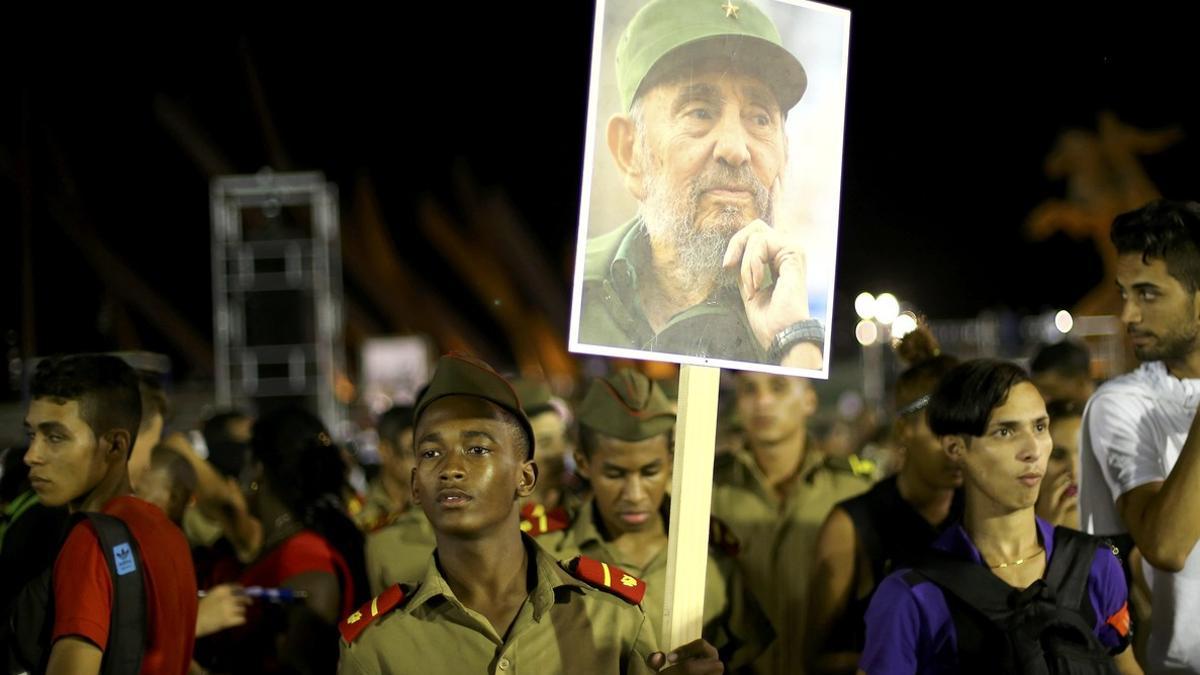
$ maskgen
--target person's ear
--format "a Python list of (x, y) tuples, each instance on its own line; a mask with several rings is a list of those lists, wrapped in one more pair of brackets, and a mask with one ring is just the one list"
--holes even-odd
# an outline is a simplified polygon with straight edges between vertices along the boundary
[(941, 436), (941, 440), (942, 447), (946, 454), (955, 459), (962, 459), (966, 452), (967, 444), (965, 437), (957, 435)]
[(415, 466), (411, 469), (410, 480), (411, 501), (413, 505), (420, 506), (421, 504), (420, 491), (418, 487), (417, 476), (417, 470)]
[(574, 453), (574, 455), (576, 466), (576, 474), (586, 480), (591, 480), (590, 469), (590, 461), (586, 454), (577, 449)]
[(114, 429), (107, 432), (101, 439), (109, 446), (105, 452), (116, 455), (120, 455), (120, 459), (127, 460), (132, 448), (132, 436), (127, 430), (121, 429)]
[(522, 465), (521, 476), (518, 485), (517, 494), (519, 498), (526, 498), (532, 494), (536, 485), (539, 471), (537, 464), (534, 460), (526, 460)]
[(643, 159), (639, 157), (636, 124), (627, 114), (615, 114), (608, 121), (606, 138), (610, 153), (622, 177), (627, 190), (640, 201), (645, 199)]

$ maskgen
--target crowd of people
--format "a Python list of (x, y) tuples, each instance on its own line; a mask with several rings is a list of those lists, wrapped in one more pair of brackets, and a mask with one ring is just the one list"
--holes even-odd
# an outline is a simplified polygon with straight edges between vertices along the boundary
[(895, 345), (906, 367), (895, 380), (887, 434), (864, 429), (852, 437), (888, 446), (897, 459), (875, 464), (812, 424), (820, 402), (808, 380), (758, 372), (734, 372), (718, 434), (704, 598), (702, 638), (685, 645), (661, 645), (677, 403), (664, 386), (626, 363), (560, 397), (543, 381), (504, 377), (489, 365), (461, 354), (443, 357), (413, 406), (392, 408), (377, 417), (378, 461), (364, 494), (350, 486), (357, 455), (310, 412), (294, 407), (213, 414), (196, 430), (172, 429), (172, 409), (160, 383), (113, 355), (76, 355), (45, 359), (32, 376), (25, 416), (28, 446), (7, 449), (0, 476), (3, 654), (9, 672), (90, 673), (357, 673), (576, 672), (915, 673), (1198, 672), (1200, 660), (1190, 609), (1200, 603), (1195, 550), (1200, 531), (1195, 425), (1200, 372), (1200, 204), (1156, 202), (1115, 221), (1125, 322), (1141, 367), (1104, 383), (1093, 381), (1086, 346), (1068, 341), (1043, 347), (1023, 366), (1002, 360), (962, 360), (943, 352), (924, 326)]
[[(627, 224), (587, 241), (577, 322), (581, 344), (738, 361), (757, 370), (732, 373), (718, 425), (705, 572), (701, 636), (685, 644), (663, 644), (676, 422), (675, 382), (653, 380), (629, 362), (609, 361), (606, 375), (568, 387), (504, 374), (469, 355), (444, 355), (411, 405), (391, 408), (373, 420), (378, 452), (362, 455), (310, 410), (284, 406), (209, 414), (199, 428), (176, 428), (170, 398), (159, 378), (113, 355), (81, 354), (42, 359), (31, 374), (23, 419), (28, 444), (5, 449), (0, 477), (0, 659), (5, 673), (120, 674), (629, 673), (811, 675), (982, 673), (1200, 673), (1200, 553), (1200, 203), (1158, 200), (1112, 223), (1124, 323), (1140, 367), (1097, 383), (1086, 345), (1066, 341), (1042, 348), (1023, 364), (944, 354), (928, 327), (919, 327), (894, 345), (904, 368), (895, 379), (888, 409), (821, 428), (818, 393), (808, 380), (776, 373), (828, 367), (827, 330), (808, 291), (805, 243), (774, 221), (789, 154), (805, 150), (786, 136), (784, 123), (811, 83), (770, 17), (750, 2), (703, 5), (695, 0), (655, 0), (630, 20), (617, 47), (621, 107), (600, 134), (638, 211)], [(362, 491), (351, 476), (371, 477)]]

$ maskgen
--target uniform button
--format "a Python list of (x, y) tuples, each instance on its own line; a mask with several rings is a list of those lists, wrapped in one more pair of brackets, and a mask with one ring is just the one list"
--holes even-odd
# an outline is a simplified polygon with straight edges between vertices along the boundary
[(499, 663), (498, 666), (500, 670), (507, 670), (510, 666), (510, 661), (506, 658), (502, 658)]

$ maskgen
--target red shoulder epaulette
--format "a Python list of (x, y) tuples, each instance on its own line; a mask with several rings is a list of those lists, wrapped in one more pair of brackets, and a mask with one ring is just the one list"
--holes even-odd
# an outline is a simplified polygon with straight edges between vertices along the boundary
[(644, 581), (626, 573), (621, 569), (603, 562), (581, 555), (573, 559), (568, 565), (569, 572), (581, 580), (585, 581), (594, 586), (618, 596), (631, 604), (639, 605), (643, 600), (647, 587)]
[(404, 601), (406, 594), (404, 588), (397, 584), (387, 589), (380, 595), (365, 604), (358, 610), (339, 623), (339, 630), (344, 640), (348, 643), (352, 642), (373, 622), (375, 618), (397, 607)]
[(715, 517), (710, 517), (710, 527), (709, 544), (731, 557), (737, 557), (740, 552), (740, 541), (728, 526), (722, 521)]
[(547, 533), (564, 530), (570, 525), (570, 519), (566, 509), (558, 507), (548, 510), (542, 505), (530, 503), (525, 505), (521, 511), (521, 520), (520, 527), (523, 532), (535, 537)]

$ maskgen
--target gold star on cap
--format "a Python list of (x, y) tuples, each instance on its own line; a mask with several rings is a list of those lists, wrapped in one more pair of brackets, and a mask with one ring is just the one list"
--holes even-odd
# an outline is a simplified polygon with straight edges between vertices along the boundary
[(738, 13), (741, 8), (731, 3), (731, 0), (726, 0), (725, 4), (720, 7), (725, 11), (726, 18), (738, 18)]

